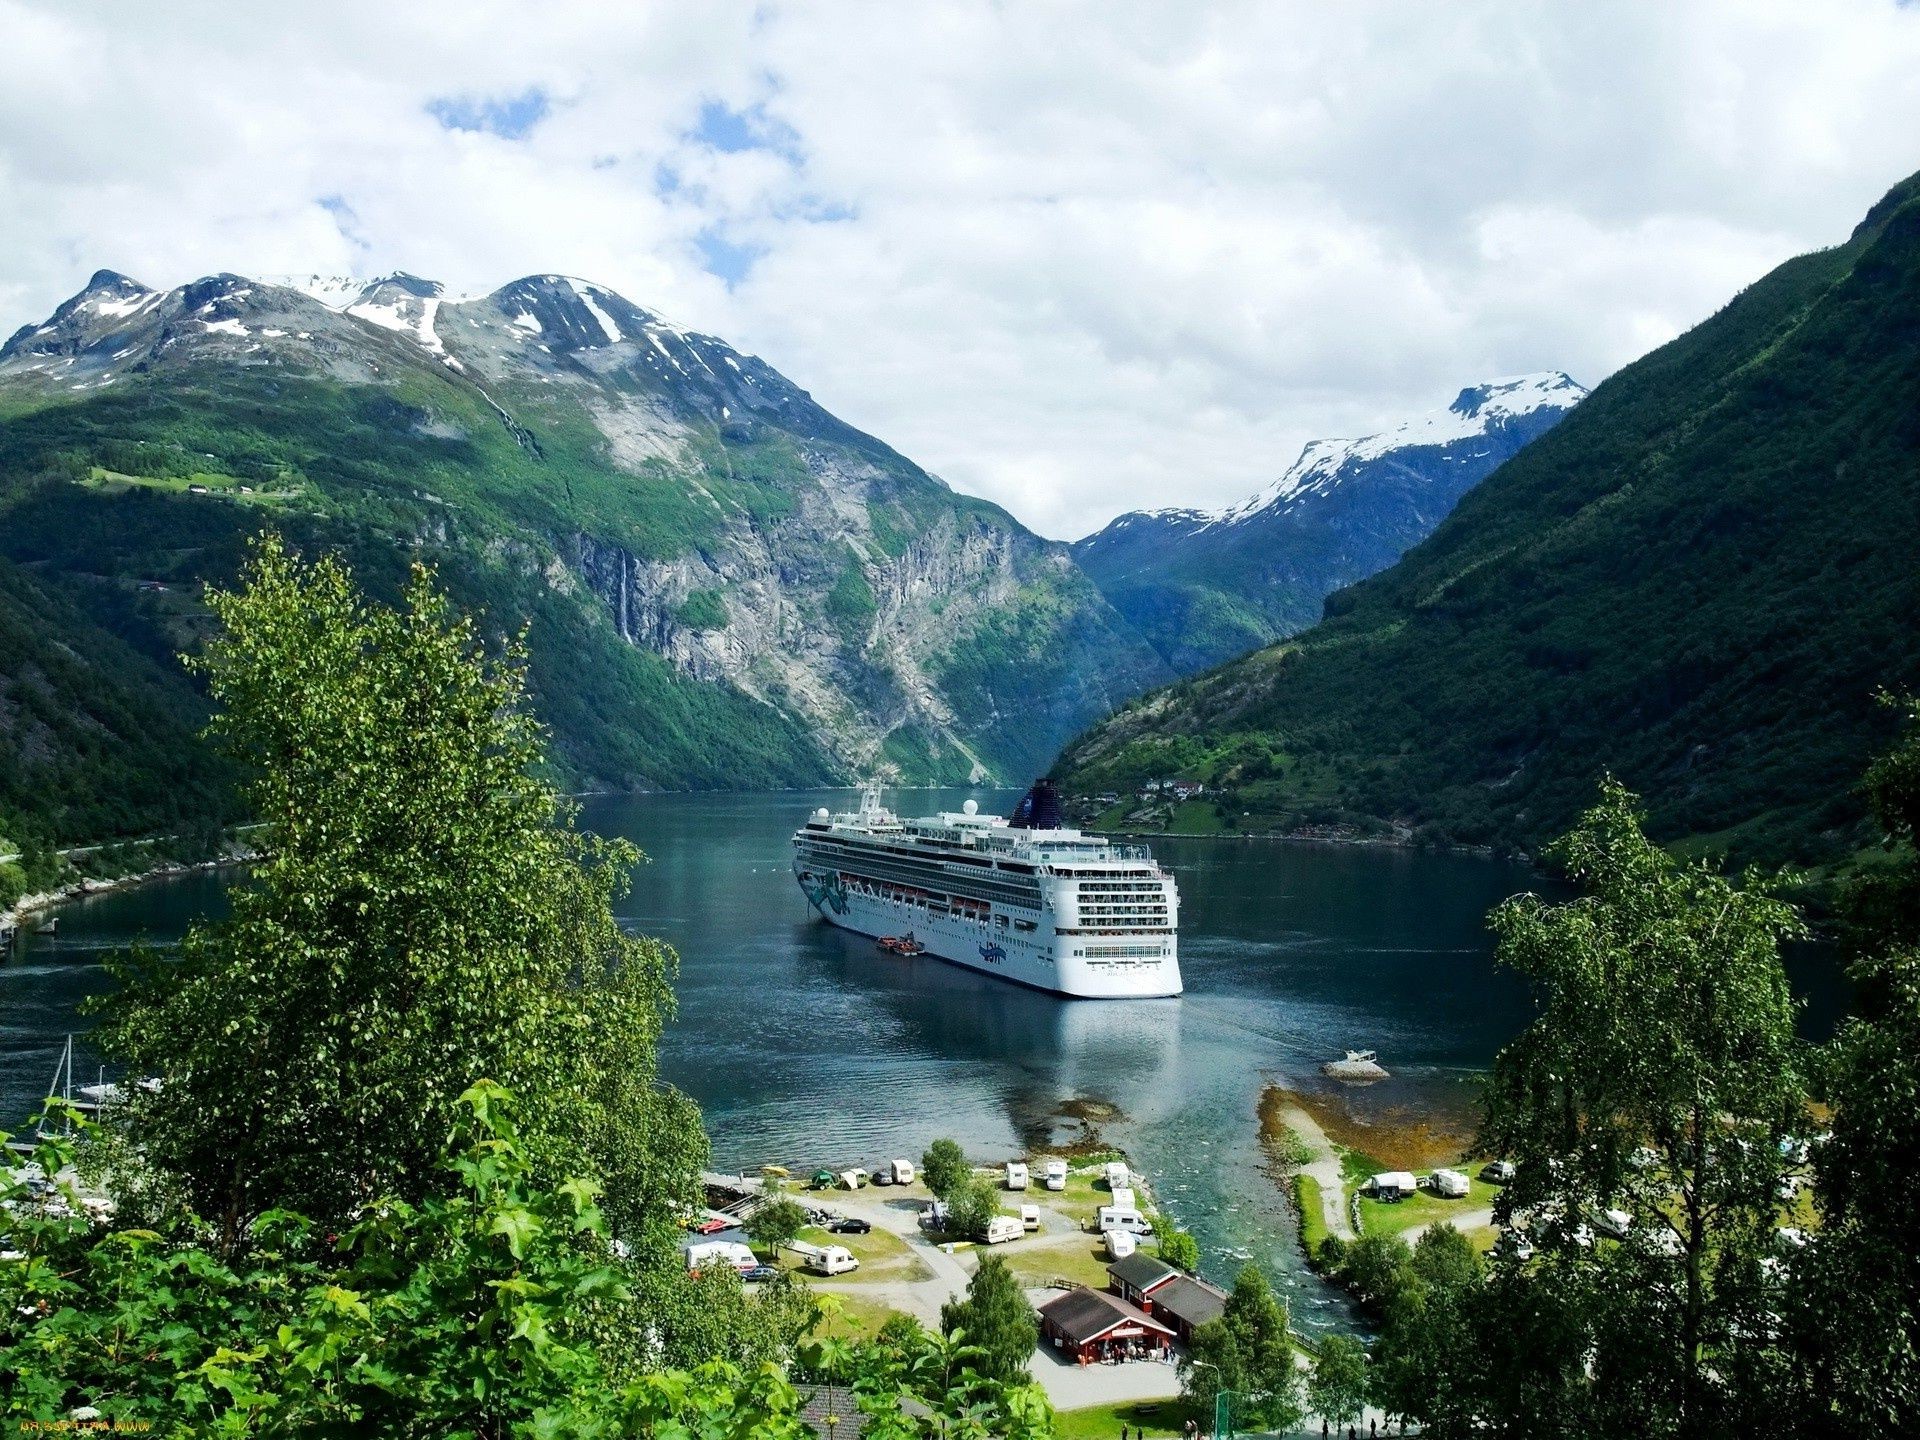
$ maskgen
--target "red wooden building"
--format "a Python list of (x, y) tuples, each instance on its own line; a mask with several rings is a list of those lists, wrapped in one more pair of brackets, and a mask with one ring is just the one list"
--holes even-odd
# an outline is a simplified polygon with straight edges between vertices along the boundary
[(1083, 1364), (1164, 1355), (1173, 1340), (1173, 1330), (1119, 1296), (1083, 1286), (1048, 1303), (1039, 1310), (1043, 1341)]

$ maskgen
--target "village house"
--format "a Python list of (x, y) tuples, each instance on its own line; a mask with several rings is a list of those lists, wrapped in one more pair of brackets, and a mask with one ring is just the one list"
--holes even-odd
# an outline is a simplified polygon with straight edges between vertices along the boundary
[(1143, 1251), (1138, 1251), (1107, 1267), (1111, 1290), (1123, 1299), (1150, 1314), (1153, 1310), (1152, 1296), (1155, 1290), (1178, 1277), (1180, 1272), (1157, 1257)]
[(1182, 1346), (1191, 1344), (1194, 1331), (1201, 1326), (1220, 1318), (1224, 1313), (1228, 1297), (1226, 1292), (1197, 1277), (1181, 1274), (1152, 1289), (1151, 1298), (1155, 1320), (1167, 1323)]
[(1173, 1329), (1116, 1295), (1082, 1286), (1044, 1305), (1039, 1312), (1043, 1342), (1083, 1365), (1112, 1360), (1161, 1357), (1167, 1353), (1174, 1335)]

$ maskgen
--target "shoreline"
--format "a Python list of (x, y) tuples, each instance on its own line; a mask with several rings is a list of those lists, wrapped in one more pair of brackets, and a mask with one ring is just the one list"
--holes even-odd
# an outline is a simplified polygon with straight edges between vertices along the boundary
[(1534, 857), (1524, 852), (1503, 852), (1495, 847), (1425, 842), (1382, 835), (1366, 836), (1349, 836), (1283, 832), (1197, 832), (1088, 829), (1086, 833), (1119, 840), (1148, 842), (1167, 839), (1184, 840), (1254, 842), (1383, 848), (1418, 853), (1457, 855), (1468, 858), (1510, 862), (1537, 874), (1541, 873)]
[(50, 890), (23, 895), (0, 912), (0, 936), (23, 929), (22, 922), (45, 911), (113, 891), (136, 888), (157, 881), (251, 863), (259, 858), (256, 851), (244, 850), (198, 862), (166, 861), (142, 870), (111, 878), (88, 877)]

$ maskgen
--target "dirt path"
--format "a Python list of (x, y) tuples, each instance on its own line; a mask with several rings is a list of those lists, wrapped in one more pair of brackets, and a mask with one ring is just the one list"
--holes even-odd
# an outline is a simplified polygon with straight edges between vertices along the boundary
[(1269, 1090), (1263, 1108), (1262, 1124), (1263, 1140), (1277, 1141), (1279, 1136), (1268, 1133), (1274, 1120), (1290, 1129), (1311, 1152), (1312, 1158), (1298, 1169), (1316, 1182), (1319, 1188), (1325, 1224), (1329, 1233), (1349, 1242), (1356, 1238), (1346, 1204), (1345, 1179), (1340, 1159), (1326, 1132), (1308, 1112), (1278, 1090)]

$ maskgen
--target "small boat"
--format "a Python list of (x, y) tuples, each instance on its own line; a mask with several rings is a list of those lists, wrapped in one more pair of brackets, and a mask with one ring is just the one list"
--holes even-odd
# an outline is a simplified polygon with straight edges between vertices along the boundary
[(1364, 1083), (1389, 1078), (1389, 1073), (1378, 1063), (1376, 1051), (1347, 1049), (1342, 1060), (1326, 1062), (1321, 1068), (1323, 1074), (1339, 1080)]
[(909, 958), (921, 955), (926, 952), (926, 947), (909, 932), (906, 936), (891, 936), (881, 937), (877, 942), (879, 948), (890, 953)]
[(37, 924), (34, 933), (38, 935), (49, 936), (57, 936), (59, 923), (58, 918), (54, 917)]

